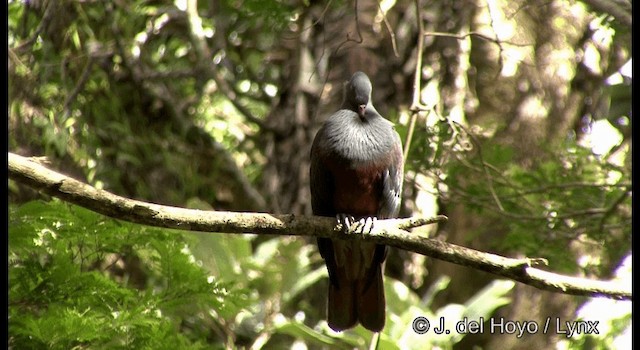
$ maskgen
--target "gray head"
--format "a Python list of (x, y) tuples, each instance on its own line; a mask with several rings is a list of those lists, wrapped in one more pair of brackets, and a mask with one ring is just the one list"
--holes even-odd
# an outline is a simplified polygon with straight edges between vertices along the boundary
[(345, 85), (345, 91), (343, 107), (352, 110), (360, 115), (360, 117), (364, 118), (365, 110), (367, 106), (371, 106), (371, 98), (372, 86), (370, 80), (366, 74), (360, 71), (354, 73), (350, 79)]

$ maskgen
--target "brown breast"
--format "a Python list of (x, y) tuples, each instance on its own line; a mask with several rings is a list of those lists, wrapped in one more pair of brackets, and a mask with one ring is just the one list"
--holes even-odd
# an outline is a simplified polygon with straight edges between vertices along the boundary
[(376, 164), (372, 162), (353, 167), (349, 167), (342, 164), (336, 164), (332, 162), (327, 165), (333, 177), (335, 188), (333, 195), (333, 205), (336, 213), (343, 213), (359, 217), (376, 215), (382, 194), (382, 175), (385, 168), (381, 163)]

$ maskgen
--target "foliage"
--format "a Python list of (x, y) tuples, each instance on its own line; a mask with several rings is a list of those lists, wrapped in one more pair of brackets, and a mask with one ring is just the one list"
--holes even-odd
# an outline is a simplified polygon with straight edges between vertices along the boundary
[[(164, 203), (178, 204), (189, 198), (205, 199), (218, 207), (227, 206), (237, 209), (249, 207), (234, 190), (234, 184), (214, 182), (210, 179), (226, 176), (231, 160), (247, 168), (247, 176), (257, 181), (264, 159), (251, 137), (258, 129), (246, 124), (227, 97), (230, 92), (214, 81), (212, 76), (236, 81), (225, 88), (239, 95), (238, 103), (259, 117), (266, 114), (265, 86), (276, 87), (278, 67), (263, 64), (264, 51), (270, 46), (278, 29), (266, 30), (244, 14), (251, 10), (234, 1), (220, 3), (227, 15), (215, 20), (206, 16), (191, 18), (174, 4), (159, 2), (131, 2), (105, 5), (99, 2), (9, 2), (9, 39), (11, 47), (10, 114), (12, 135), (10, 145), (71, 163), (92, 185), (105, 186), (115, 192), (160, 200)], [(228, 47), (212, 52), (214, 65), (197, 50), (204, 40), (212, 41), (211, 34), (223, 31), (227, 33)], [(264, 17), (275, 22), (289, 15), (288, 5), (274, 1), (269, 13), (278, 16)], [(216, 143), (234, 151), (232, 160), (223, 158), (215, 151)], [(190, 21), (200, 21), (198, 35), (190, 35)], [(128, 169), (126, 178), (116, 169)], [(202, 12), (215, 11), (212, 4)], [(54, 18), (47, 17), (47, 13), (55, 13)], [(178, 194), (170, 188), (181, 188)], [(135, 177), (141, 181), (130, 182)]]
[[(631, 235), (631, 204), (629, 172), (623, 167), (599, 159), (591, 149), (569, 140), (558, 150), (542, 148), (544, 154), (539, 162), (531, 166), (520, 165), (512, 157), (513, 151), (506, 146), (490, 145), (476, 151), (476, 156), (471, 158), (469, 162), (451, 162), (445, 183), (451, 190), (450, 200), (460, 200), (477, 213), (494, 219), (495, 226), (486, 228), (490, 230), (500, 226), (506, 227), (507, 235), (495, 245), (502, 251), (519, 251), (526, 255), (547, 258), (555, 269), (568, 272), (577, 271), (580, 256), (597, 253), (601, 259), (583, 267), (585, 272), (600, 275), (609, 270), (609, 266), (615, 265), (629, 251)], [(577, 240), (583, 245), (582, 249), (568, 249), (558, 247), (571, 247)], [(467, 182), (469, 172), (475, 174), (481, 181)]]
[(247, 294), (230, 283), (208, 275), (188, 251), (188, 239), (178, 232), (123, 223), (59, 201), (44, 202), (34, 201), (10, 209), (9, 254), (9, 318), (10, 346), (23, 349), (34, 348), (68, 349), (78, 347), (101, 348), (125, 347), (130, 348), (180, 348), (187, 349), (210, 348), (204, 340), (215, 317), (230, 320), (240, 309)]

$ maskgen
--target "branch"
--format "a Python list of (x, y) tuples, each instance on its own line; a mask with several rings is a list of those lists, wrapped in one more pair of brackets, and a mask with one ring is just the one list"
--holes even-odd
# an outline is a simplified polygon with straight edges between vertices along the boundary
[(382, 14), (383, 21), (389, 33), (391, 41), (392, 47), (395, 57), (399, 58), (400, 56), (397, 47), (396, 39), (395, 34), (388, 20), (386, 15), (386, 11), (383, 11), (381, 4), (382, 3), (378, 3), (378, 9), (379, 9), (381, 14)]
[(470, 36), (475, 36), (486, 41), (494, 43), (501, 47), (503, 43), (515, 46), (522, 47), (531, 46), (534, 44), (528, 43), (521, 44), (509, 41), (503, 41), (498, 39), (492, 38), (490, 36), (477, 32), (470, 32), (461, 34), (457, 34), (444, 32), (424, 32), (423, 35), (425, 36), (429, 36), (448, 37), (456, 39), (461, 40), (465, 39)]
[(220, 71), (209, 67), (208, 75), (216, 82), (216, 85), (225, 96), (231, 103), (239, 113), (243, 115), (248, 121), (254, 123), (262, 130), (275, 133), (281, 135), (281, 131), (266, 124), (263, 119), (255, 116), (248, 107), (241, 103), (236, 92), (230, 85), (222, 75)]
[(422, 60), (424, 43), (424, 25), (419, 0), (414, 0), (416, 11), (416, 16), (419, 34), (417, 43), (416, 62), (414, 76), (413, 97), (410, 109), (412, 112), (406, 139), (405, 141), (403, 158), (405, 162), (407, 162), (413, 136), (418, 115), (418, 111), (423, 108), (426, 109), (422, 104), (420, 100), (421, 90)]
[(623, 25), (631, 28), (632, 24), (632, 6), (631, 1), (623, 0), (584, 0), (582, 1), (591, 7), (596, 11), (611, 15)]
[(547, 262), (543, 259), (512, 259), (412, 234), (405, 229), (443, 221), (445, 217), (378, 220), (369, 234), (356, 234), (355, 228), (346, 233), (337, 229), (333, 218), (310, 216), (298, 216), (290, 214), (278, 215), (263, 213), (247, 213), (193, 210), (160, 205), (124, 198), (81, 182), (51, 170), (29, 159), (12, 153), (8, 153), (9, 178), (66, 201), (119, 220), (153, 226), (184, 230), (208, 232), (269, 234), (322, 237), (344, 239), (360, 239), (396, 247), (453, 263), (474, 268), (523, 283), (547, 291), (586, 296), (601, 296), (616, 299), (632, 299), (631, 288), (614, 281), (599, 281), (561, 275), (531, 267)]
[(18, 45), (14, 50), (18, 53), (23, 53), (27, 50), (37, 41), (41, 34), (44, 30), (50, 23), (51, 19), (55, 17), (56, 13), (54, 6), (57, 3), (53, 2), (45, 2), (45, 9), (41, 20), (38, 26), (30, 38), (23, 42)]
[(333, 52), (333, 56), (335, 56), (342, 47), (350, 42), (353, 42), (358, 44), (362, 44), (364, 41), (364, 39), (361, 33), (360, 27), (360, 23), (358, 17), (358, 0), (355, 0), (354, 3), (355, 12), (354, 16), (356, 33), (359, 37), (356, 39), (352, 38), (350, 32), (347, 33), (346, 38), (346, 39), (339, 44)]
[(71, 106), (76, 99), (78, 95), (82, 90), (89, 79), (93, 66), (95, 62), (95, 57), (89, 57), (86, 65), (77, 84), (66, 99), (63, 106), (64, 112), (64, 117), (69, 117), (71, 114)]

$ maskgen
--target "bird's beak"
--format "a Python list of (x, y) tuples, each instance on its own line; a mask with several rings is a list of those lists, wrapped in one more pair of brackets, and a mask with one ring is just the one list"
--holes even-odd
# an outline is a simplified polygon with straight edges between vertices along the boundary
[(361, 116), (359, 117), (364, 117), (365, 113), (366, 105), (364, 104), (362, 104), (358, 106), (358, 114)]

